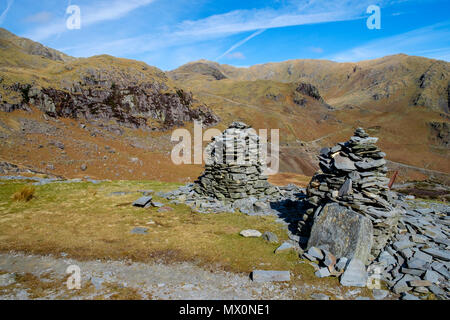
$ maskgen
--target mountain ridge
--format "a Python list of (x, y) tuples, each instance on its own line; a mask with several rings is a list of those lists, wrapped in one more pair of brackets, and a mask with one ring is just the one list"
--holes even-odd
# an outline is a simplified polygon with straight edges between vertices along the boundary
[[(79, 169), (63, 156), (53, 159), (45, 155), (28, 158), (13, 151), (16, 145), (25, 148), (23, 152), (42, 150), (33, 144), (26, 148), (31, 138), (19, 132), (44, 133), (53, 132), (49, 125), (56, 126), (80, 146), (96, 144), (114, 137), (122, 156), (107, 154), (101, 156), (122, 161), (120, 174), (124, 177), (132, 177), (125, 157), (134, 158), (138, 149), (139, 158), (152, 165), (139, 170), (149, 178), (164, 179), (183, 179), (196, 176), (200, 171), (200, 166), (177, 166), (163, 161), (171, 151), (170, 130), (181, 126), (192, 131), (192, 120), (201, 120), (207, 126), (213, 126), (223, 131), (234, 120), (244, 121), (257, 129), (278, 129), (280, 138), (280, 171), (311, 175), (318, 169), (316, 156), (319, 149), (348, 139), (348, 135), (358, 126), (366, 128), (369, 133), (380, 137), (380, 146), (387, 154), (390, 161), (411, 166), (403, 176), (423, 178), (423, 172), (409, 174), (414, 166), (448, 173), (449, 145), (448, 139), (449, 63), (441, 61), (401, 54), (357, 63), (345, 63), (307, 59), (257, 65), (247, 68), (239, 68), (205, 60), (195, 61), (166, 72), (140, 61), (103, 55), (86, 58), (60, 57), (59, 52), (0, 30), (0, 112), (0, 136), (7, 145), (0, 154), (6, 161), (33, 166), (42, 171), (41, 161), (57, 161), (56, 173), (63, 175), (80, 174)], [(98, 164), (87, 170), (99, 178), (117, 178), (111, 169), (105, 171), (102, 158), (88, 160)], [(87, 161), (85, 154), (75, 152), (71, 155), (80, 161)], [(83, 130), (67, 130), (77, 123), (83, 126)], [(70, 150), (71, 141), (66, 141), (66, 150)], [(96, 152), (87, 152), (91, 157)]]

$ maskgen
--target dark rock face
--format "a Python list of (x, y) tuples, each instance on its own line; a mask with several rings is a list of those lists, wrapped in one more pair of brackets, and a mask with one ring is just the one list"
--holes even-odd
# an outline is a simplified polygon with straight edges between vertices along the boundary
[(437, 144), (442, 145), (446, 147), (450, 147), (450, 126), (448, 122), (430, 122), (429, 125), (431, 132), (432, 135), (434, 139)]
[(156, 83), (149, 83), (135, 84), (131, 82), (128, 86), (126, 82), (119, 85), (113, 83), (110, 85), (108, 81), (104, 82), (85, 79), (88, 86), (74, 84), (67, 89), (43, 88), (33, 87), (29, 85), (18, 84), (8, 89), (22, 93), (22, 103), (16, 105), (0, 104), (0, 110), (8, 112), (18, 109), (29, 110), (29, 104), (37, 107), (50, 116), (57, 117), (82, 118), (88, 120), (115, 120), (122, 125), (135, 128), (148, 128), (147, 119), (157, 120), (161, 125), (158, 129), (164, 130), (176, 126), (180, 126), (189, 121), (197, 120), (208, 126), (218, 123), (219, 119), (213, 112), (203, 105), (193, 109), (193, 95), (178, 89), (175, 93), (169, 92), (164, 84)]
[(303, 82), (299, 83), (296, 89), (297, 92), (304, 94), (313, 98), (317, 100), (322, 102), (324, 101), (320, 94), (318, 89), (313, 85), (308, 83), (304, 83)]
[(345, 257), (351, 259), (356, 258), (367, 264), (370, 252), (373, 242), (373, 229), (371, 221), (367, 218), (347, 208), (334, 203), (329, 203), (318, 213), (318, 217), (315, 220), (308, 243), (308, 248), (315, 247), (319, 247), (328, 251), (338, 258)]

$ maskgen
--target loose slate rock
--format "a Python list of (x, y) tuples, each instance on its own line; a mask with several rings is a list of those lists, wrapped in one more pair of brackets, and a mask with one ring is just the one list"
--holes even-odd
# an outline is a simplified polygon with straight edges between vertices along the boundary
[(326, 277), (330, 276), (330, 272), (328, 268), (320, 268), (319, 270), (315, 272), (315, 275), (320, 278)]
[(265, 232), (264, 232), (262, 236), (264, 240), (265, 240), (271, 243), (278, 243), (278, 237), (274, 233), (267, 231)]
[(7, 274), (0, 275), (0, 287), (7, 286), (15, 283), (16, 281), (16, 275), (13, 273), (5, 273)]
[(294, 249), (294, 247), (291, 243), (287, 242), (283, 242), (283, 244), (278, 247), (275, 251), (275, 253), (277, 253), (292, 249)]
[(316, 258), (320, 260), (321, 260), (325, 257), (324, 256), (321, 249), (317, 248), (318, 247), (311, 246), (308, 250), (308, 252), (307, 252), (309, 256)]
[(288, 271), (284, 271), (264, 270), (254, 270), (252, 273), (252, 280), (256, 282), (273, 282), (286, 281), (290, 281), (290, 272)]
[(340, 280), (340, 283), (345, 286), (350, 286), (365, 287), (367, 283), (368, 275), (364, 264), (361, 260), (353, 258), (349, 263)]
[(404, 300), (420, 300), (419, 298), (411, 294), (407, 293), (402, 293), (401, 299)]
[(144, 207), (151, 203), (152, 197), (153, 196), (144, 196), (133, 202), (133, 204), (131, 205), (138, 207)]
[(330, 297), (324, 294), (320, 293), (315, 293), (310, 295), (311, 299), (316, 300), (330, 300)]
[(373, 297), (377, 300), (382, 300), (386, 298), (389, 293), (389, 291), (380, 289), (375, 289), (371, 292), (373, 293)]
[(148, 229), (146, 228), (140, 227), (136, 227), (131, 230), (132, 235), (133, 234), (147, 234)]
[(249, 229), (245, 229), (247, 230), (242, 230), (240, 233), (241, 236), (246, 237), (261, 237), (262, 233), (257, 230)]

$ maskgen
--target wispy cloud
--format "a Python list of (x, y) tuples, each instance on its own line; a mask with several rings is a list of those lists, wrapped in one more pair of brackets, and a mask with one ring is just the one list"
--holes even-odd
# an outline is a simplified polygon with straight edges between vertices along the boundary
[(319, 47), (309, 47), (309, 50), (315, 53), (322, 53), (324, 52), (323, 48)]
[[(118, 19), (139, 8), (148, 5), (156, 0), (129, 0), (125, 1), (121, 0), (116, 0), (114, 1), (103, 1), (94, 5), (80, 6), (81, 14), (82, 27), (87, 27), (94, 24), (106, 21), (114, 20)], [(60, 18), (51, 23), (34, 29), (30, 32), (24, 35), (26, 37), (37, 41), (41, 41), (47, 39), (52, 36), (60, 34), (66, 31), (66, 22), (64, 18)]]
[[(445, 60), (449, 61), (450, 43), (450, 21), (432, 25), (414, 30), (404, 33), (372, 41), (363, 45), (328, 56), (323, 58), (340, 62), (354, 62), (363, 60), (372, 59), (394, 54), (406, 52), (415, 55), (424, 55), (433, 58)], [(433, 51), (426, 52), (417, 48), (430, 47), (436, 43), (442, 43), (444, 39), (447, 46)]]
[(29, 16), (24, 19), (23, 21), (29, 23), (40, 23), (40, 24), (49, 22), (52, 16), (53, 15), (49, 12), (47, 11), (43, 11)]
[(241, 52), (231, 52), (233, 53), (228, 53), (225, 57), (228, 59), (244, 59), (246, 58), (244, 54)]
[(14, 2), (14, 0), (8, 0), (7, 2), (7, 6), (5, 10), (4, 10), (0, 16), (0, 25), (2, 24), (7, 15), (7, 14)]
[(326, 0), (322, 1), (303, 1), (303, 5), (300, 9), (289, 6), (278, 9), (268, 9), (236, 10), (221, 14), (213, 15), (199, 20), (185, 20), (172, 27), (167, 27), (164, 32), (148, 34), (101, 43), (89, 44), (67, 48), (58, 48), (76, 56), (86, 56), (95, 54), (106, 53), (122, 56), (133, 54), (149, 52), (175, 46), (190, 45), (196, 43), (225, 37), (245, 32), (253, 32), (251, 35), (235, 44), (218, 57), (219, 59), (268, 29), (319, 23), (342, 21), (357, 19), (364, 17), (366, 8), (373, 0), (355, 0), (339, 1)]

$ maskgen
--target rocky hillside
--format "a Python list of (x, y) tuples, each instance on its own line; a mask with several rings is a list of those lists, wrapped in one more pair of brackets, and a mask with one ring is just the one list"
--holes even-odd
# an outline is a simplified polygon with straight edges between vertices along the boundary
[[(389, 169), (401, 170), (400, 179), (420, 179), (449, 173), (448, 125), (449, 121), (449, 63), (425, 58), (397, 55), (356, 63), (338, 63), (320, 60), (296, 60), (239, 68), (203, 60), (189, 63), (167, 73), (142, 62), (103, 55), (86, 58), (75, 58), (0, 29), (0, 138), (4, 146), (0, 150), (0, 160), (53, 174), (71, 177), (87, 174), (99, 178), (144, 178), (171, 181), (193, 180), (202, 171), (199, 165), (176, 166), (167, 160), (173, 145), (170, 140), (171, 128), (182, 127), (192, 130), (192, 120), (202, 120), (206, 126), (215, 126), (221, 131), (234, 121), (242, 121), (257, 129), (279, 129), (280, 143), (280, 170), (293, 179), (291, 173), (311, 176), (318, 168), (317, 150), (345, 140), (356, 127), (364, 127), (369, 134), (380, 137), (379, 146), (386, 151)], [(59, 142), (65, 145), (63, 149), (53, 146)], [(85, 170), (80, 169), (83, 164), (88, 164)]]
[(387, 101), (395, 99), (412, 106), (422, 106), (432, 110), (449, 113), (450, 71), (450, 66), (448, 62), (400, 54), (392, 56), (387, 56), (379, 59), (363, 61), (358, 63), (339, 63), (323, 60), (293, 60), (277, 63), (270, 63), (252, 66), (248, 68), (238, 68), (203, 60), (196, 62), (190, 63), (170, 72), (169, 76), (176, 80), (180, 79), (185, 80), (205, 78), (220, 80), (225, 78), (240, 81), (271, 80), (279, 82), (302, 82), (309, 83), (317, 87), (328, 102), (341, 108), (347, 105), (364, 105), (371, 102), (381, 100)]
[(1, 100), (0, 109), (8, 112), (18, 109), (29, 110), (33, 106), (50, 116), (84, 119), (114, 120), (121, 125), (138, 128), (167, 129), (196, 119), (201, 120), (207, 125), (216, 124), (219, 119), (204, 105), (195, 103), (191, 94), (175, 87), (163, 72), (142, 62), (103, 55), (84, 59), (76, 59), (27, 39), (19, 38), (3, 29), (0, 32), (0, 88)]
[[(449, 154), (446, 131), (449, 120), (449, 100), (450, 62), (399, 54), (378, 59), (351, 63), (339, 63), (322, 60), (294, 60), (252, 66), (248, 68), (239, 68), (204, 60), (189, 63), (167, 73), (178, 85), (191, 91), (208, 104), (222, 119), (231, 121), (233, 117), (250, 124), (256, 128), (279, 128), (281, 143), (281, 167), (283, 171), (299, 172), (310, 175), (317, 169), (317, 159), (311, 159), (311, 155), (321, 147), (330, 146), (341, 141), (358, 126), (368, 129), (369, 133), (380, 137), (380, 145), (387, 153), (391, 168), (415, 171), (415, 167), (448, 172)], [(417, 172), (416, 179), (424, 173)]]

